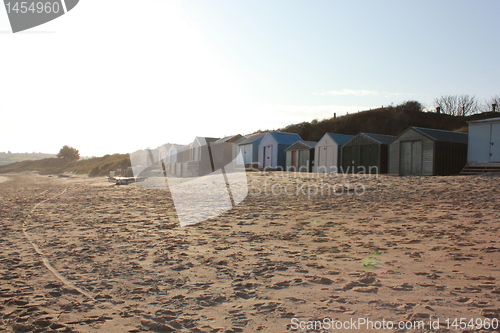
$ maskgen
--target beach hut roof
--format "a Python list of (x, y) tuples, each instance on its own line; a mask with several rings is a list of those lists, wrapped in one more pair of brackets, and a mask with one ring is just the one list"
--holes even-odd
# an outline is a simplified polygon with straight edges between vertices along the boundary
[(215, 142), (220, 139), (218, 138), (208, 137), (204, 137), (204, 138), (208, 144), (208, 142)]
[(314, 148), (317, 143), (317, 141), (300, 141), (298, 142), (309, 147), (310, 148)]
[(198, 142), (198, 144), (202, 146), (206, 144), (214, 142), (218, 140), (219, 140), (219, 138), (205, 137), (195, 137), (195, 139), (191, 144), (191, 145), (196, 142)]
[(259, 133), (261, 134), (256, 134), (251, 136), (247, 138), (243, 141), (239, 143), (240, 145), (251, 144), (258, 141), (259, 142), (260, 142), (266, 133)]
[(284, 150), (287, 151), (302, 149), (313, 149), (317, 143), (317, 141), (296, 141), (296, 142)]
[(338, 145), (342, 146), (354, 137), (353, 135), (345, 135), (345, 134), (329, 133), (329, 132), (325, 134), (327, 135)]
[(170, 149), (174, 149), (178, 150), (183, 148), (185, 145), (176, 144), (172, 144), (170, 148)]
[(223, 138), (219, 139), (214, 142), (218, 143), (225, 142), (236, 143), (239, 141), (243, 141), (240, 139), (244, 139), (244, 137), (242, 135), (238, 134), (237, 135), (227, 136)]
[(468, 134), (466, 133), (456, 132), (444, 130), (415, 127), (410, 127), (410, 128), (434, 141), (467, 144), (468, 142)]
[(500, 122), (500, 117), (498, 118), (491, 118), (479, 120), (469, 121), (466, 123), (475, 123), (492, 122)]
[(377, 143), (387, 145), (393, 142), (396, 137), (395, 136), (378, 134), (368, 133), (359, 133), (362, 135), (368, 138)]
[(299, 140), (302, 141), (302, 139), (299, 135), (295, 133), (275, 132), (268, 132), (268, 134), (272, 136), (276, 141), (278, 144), (291, 145), (297, 141)]

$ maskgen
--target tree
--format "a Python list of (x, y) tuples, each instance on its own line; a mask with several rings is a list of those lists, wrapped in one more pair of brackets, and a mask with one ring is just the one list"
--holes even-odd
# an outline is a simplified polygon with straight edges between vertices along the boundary
[(396, 110), (400, 111), (415, 112), (422, 112), (424, 108), (424, 107), (420, 102), (416, 101), (408, 101), (396, 106)]
[(480, 112), (480, 108), (478, 100), (475, 96), (463, 95), (445, 95), (434, 100), (435, 107), (439, 107), (442, 113), (455, 116), (466, 116)]
[(500, 111), (500, 95), (497, 95), (493, 96), (485, 102), (484, 106), (484, 112), (488, 112), (492, 111), (492, 105), (495, 104), (496, 106), (496, 110), (497, 112)]
[(79, 159), (80, 157), (79, 151), (76, 149), (72, 147), (65, 145), (64, 145), (56, 156), (59, 158), (66, 159), (64, 160), (70, 161), (74, 161)]

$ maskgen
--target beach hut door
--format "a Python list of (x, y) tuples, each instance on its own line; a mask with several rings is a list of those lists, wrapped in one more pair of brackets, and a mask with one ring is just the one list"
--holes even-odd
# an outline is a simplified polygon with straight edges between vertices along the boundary
[(268, 167), (272, 167), (272, 146), (265, 146), (264, 149), (264, 168)]
[(422, 152), (422, 145), (421, 141), (402, 141), (401, 144), (401, 150), (400, 154), (401, 162), (401, 169), (400, 173), (404, 175), (420, 175), (421, 171), (422, 159), (421, 160)]
[(318, 167), (321, 173), (322, 172), (328, 172), (326, 171), (329, 166), (327, 164), (327, 147), (320, 147), (320, 148), (318, 151), (319, 155), (318, 160)]
[(291, 154), (291, 171), (296, 171), (297, 161), (297, 151), (292, 151)]
[(500, 124), (492, 124), (491, 128), (490, 157), (490, 162), (500, 162)]
[(245, 164), (249, 164), (253, 163), (252, 158), (252, 145), (244, 145), (241, 150), (242, 150), (244, 161)]

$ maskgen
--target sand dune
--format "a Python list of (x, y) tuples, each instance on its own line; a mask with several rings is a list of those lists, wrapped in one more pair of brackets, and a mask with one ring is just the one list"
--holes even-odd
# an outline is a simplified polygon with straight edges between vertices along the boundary
[[(447, 327), (446, 319), (461, 318), (487, 320), (498, 319), (500, 312), (499, 230), (500, 226), (500, 177), (437, 177), (317, 178), (312, 175), (262, 174), (249, 174), (250, 194), (239, 206), (219, 216), (189, 227), (179, 227), (172, 200), (165, 190), (144, 189), (136, 186), (114, 186), (100, 179), (47, 177), (31, 174), (9, 175), (12, 181), (0, 183), (0, 216), (2, 223), (0, 238), (0, 331), (121, 332), (286, 332), (307, 321), (329, 319), (346, 321), (364, 318), (374, 321), (428, 322), (440, 318), (439, 326), (425, 328), (428, 332), (464, 331), (458, 327)], [(412, 332), (395, 328), (375, 331)], [(324, 329), (294, 330), (312, 332), (329, 331)], [(374, 331), (358, 326), (357, 332)]]

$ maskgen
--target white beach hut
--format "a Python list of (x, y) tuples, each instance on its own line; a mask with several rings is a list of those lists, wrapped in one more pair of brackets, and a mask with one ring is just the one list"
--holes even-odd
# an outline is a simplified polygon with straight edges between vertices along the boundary
[(469, 129), (467, 161), (467, 164), (461, 174), (475, 174), (485, 172), (500, 172), (500, 117), (469, 122)]
[(326, 133), (318, 142), (315, 147), (315, 155), (314, 172), (325, 173), (337, 173), (340, 168), (341, 158), (341, 147), (346, 143), (351, 140), (354, 136), (352, 135), (348, 135), (332, 133)]

